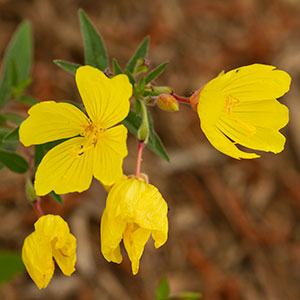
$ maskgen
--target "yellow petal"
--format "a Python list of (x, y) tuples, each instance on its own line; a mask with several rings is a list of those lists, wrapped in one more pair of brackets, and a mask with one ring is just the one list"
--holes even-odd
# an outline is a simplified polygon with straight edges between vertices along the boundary
[[(110, 185), (105, 185), (102, 183), (101, 183), (103, 187), (106, 192), (109, 192), (116, 182), (117, 182), (119, 181), (117, 181), (114, 183)], [(126, 180), (127, 178), (128, 177), (124, 174), (122, 174), (122, 178), (119, 180)]]
[(118, 75), (112, 79), (109, 79), (104, 73), (97, 69), (90, 66), (84, 66), (77, 69), (76, 76), (76, 82), (81, 96), (87, 112), (93, 122), (104, 128), (108, 128), (123, 120), (128, 115), (129, 109), (129, 99), (132, 94), (132, 86), (129, 81), (127, 76), (122, 74)]
[(19, 131), (20, 141), (26, 146), (45, 143), (51, 141), (72, 137), (80, 134), (83, 130), (83, 125), (88, 124), (86, 115), (73, 105), (66, 103), (57, 103), (53, 101), (44, 101), (33, 106), (28, 110), (29, 117), (21, 123)]
[(69, 234), (69, 227), (67, 223), (58, 215), (55, 215), (50, 214), (42, 216), (34, 223), (35, 230), (42, 238), (49, 241), (50, 244), (54, 239), (56, 242), (56, 246), (60, 248), (63, 247), (68, 239)]
[(94, 156), (94, 148), (86, 148), (86, 139), (82, 137), (76, 137), (78, 138), (73, 138), (58, 145), (51, 149), (43, 158), (37, 169), (34, 185), (37, 195), (45, 195), (53, 190), (59, 194), (63, 194), (73, 192), (81, 192), (89, 188), (92, 179)]
[(57, 263), (61, 270), (65, 275), (69, 276), (75, 271), (76, 253), (76, 239), (73, 235), (69, 233), (68, 236), (67, 240), (64, 245), (63, 247), (58, 247), (58, 244), (59, 240), (53, 247), (53, 255)]
[(229, 94), (235, 97), (241, 101), (253, 101), (270, 99), (274, 98), (278, 98), (285, 94), (290, 89), (291, 78), (288, 73), (281, 70), (277, 70), (274, 66), (259, 64), (255, 64), (242, 67), (229, 71), (219, 78), (223, 81), (224, 87), (221, 92), (225, 95)]
[(242, 102), (233, 109), (232, 114), (232, 119), (240, 120), (246, 123), (251, 124), (255, 126), (276, 129), (280, 129), (284, 127), (288, 123), (289, 119), (289, 112), (288, 108), (280, 103), (275, 99), (269, 99), (271, 100), (259, 101), (248, 101)]
[(54, 272), (54, 263), (52, 257), (52, 250), (51, 245), (48, 240), (44, 239), (38, 234), (35, 232), (33, 232), (25, 239), (22, 250), (22, 259), (28, 273), (39, 289), (46, 288), (52, 277)]
[(162, 222), (161, 229), (157, 230), (153, 230), (151, 233), (153, 240), (154, 238), (155, 244), (154, 242), (155, 248), (159, 248), (160, 247), (167, 241), (168, 235), (168, 220), (166, 216)]
[(284, 148), (285, 141), (285, 137), (279, 132), (275, 129), (270, 128), (256, 127), (253, 126), (253, 132), (249, 132), (249, 130), (247, 130), (247, 126), (252, 126), (237, 120), (237, 121), (227, 118), (226, 120), (220, 119), (217, 125), (220, 130), (233, 141), (239, 144), (252, 149), (264, 151), (270, 151), (276, 153), (281, 152)]
[(137, 200), (133, 208), (134, 212), (133, 218), (135, 223), (137, 223), (140, 227), (151, 230), (161, 231), (165, 231), (165, 226), (164, 222), (167, 215), (168, 209), (167, 205), (165, 201), (160, 193), (156, 187), (150, 184), (147, 184), (141, 181), (134, 179), (136, 183), (140, 185), (145, 187), (143, 189), (139, 188), (140, 193), (135, 196)]
[(150, 230), (138, 227), (136, 229), (134, 223), (129, 223), (126, 228), (123, 239), (125, 248), (126, 248), (127, 253), (132, 265), (132, 271), (133, 275), (137, 275), (139, 268), (139, 261), (141, 257), (144, 250), (145, 245), (148, 240), (150, 236)]
[(102, 214), (101, 223), (101, 231), (100, 229), (101, 234), (100, 239), (101, 237), (101, 251), (106, 260), (109, 262), (111, 261), (117, 263), (121, 263), (122, 259), (122, 256), (120, 252), (120, 247), (119, 245), (122, 239), (123, 233), (126, 227), (126, 224), (120, 217), (110, 216), (106, 208)]
[(123, 175), (122, 166), (124, 157), (128, 154), (126, 142), (127, 136), (127, 130), (124, 125), (119, 125), (105, 131), (99, 138), (95, 148), (94, 159), (94, 175), (102, 184), (107, 185), (112, 185), (117, 181), (122, 179)]
[(206, 136), (210, 142), (216, 149), (225, 154), (234, 158), (239, 159), (241, 158), (250, 159), (259, 157), (260, 156), (254, 153), (249, 153), (239, 150), (218, 128), (214, 126), (210, 127), (205, 127), (201, 126), (202, 129)]

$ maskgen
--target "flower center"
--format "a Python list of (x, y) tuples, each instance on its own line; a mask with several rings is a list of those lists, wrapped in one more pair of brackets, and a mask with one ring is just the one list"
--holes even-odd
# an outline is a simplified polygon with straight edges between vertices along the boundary
[(97, 142), (99, 134), (104, 131), (105, 131), (105, 129), (100, 127), (98, 124), (95, 124), (89, 120), (88, 121), (88, 125), (83, 125), (83, 130), (82, 135), (88, 139), (89, 143), (93, 144), (95, 146)]
[(83, 143), (79, 146), (79, 150), (76, 146), (77, 149), (73, 149), (72, 153), (77, 157), (79, 157), (84, 154), (84, 152), (95, 147), (98, 141), (99, 137), (105, 130), (106, 129), (99, 126), (99, 125), (92, 122), (88, 119), (88, 124), (86, 125), (82, 125), (83, 129), (81, 135), (85, 137), (85, 139)]

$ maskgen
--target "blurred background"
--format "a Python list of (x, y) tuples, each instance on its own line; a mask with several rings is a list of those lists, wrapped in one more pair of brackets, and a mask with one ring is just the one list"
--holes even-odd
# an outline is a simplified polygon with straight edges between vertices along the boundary
[[(121, 265), (106, 262), (100, 252), (99, 235), (99, 222), (105, 203), (106, 193), (96, 180), (87, 192), (64, 195), (65, 206), (60, 206), (51, 199), (43, 196), (41, 204), (45, 213), (59, 214), (67, 220), (78, 241), (78, 255), (77, 270), (70, 278), (62, 275), (58, 267), (47, 289), (40, 292), (25, 272), (17, 275), (10, 282), (0, 286), (0, 299), (76, 299), (80, 300), (99, 299), (139, 299), (146, 300), (154, 299), (156, 287), (163, 276), (167, 276), (172, 294), (188, 291), (201, 292), (208, 300), (260, 300), (296, 300), (300, 298), (300, 112), (300, 2), (296, 0), (152, 0), (86, 1), (74, 0), (0, 0), (0, 64), (7, 45), (18, 24), (26, 18), (32, 22), (34, 34), (34, 51), (33, 84), (28, 92), (40, 100), (80, 100), (73, 77), (52, 63), (55, 58), (83, 64), (83, 47), (78, 18), (78, 9), (83, 8), (104, 38), (110, 58), (116, 57), (123, 68), (144, 35), (151, 35), (149, 56), (151, 68), (169, 60), (168, 68), (156, 82), (160, 85), (169, 85), (177, 94), (188, 96), (222, 71), (257, 62), (271, 64), (288, 72), (293, 78), (291, 91), (280, 100), (290, 108), (290, 123), (282, 131), (287, 138), (286, 149), (279, 155), (263, 153), (261, 159), (237, 161), (218, 152), (209, 144), (200, 129), (198, 116), (187, 106), (181, 105), (179, 112), (166, 113), (155, 107), (151, 109), (155, 126), (169, 153), (172, 162), (168, 165), (146, 148), (141, 170), (148, 174), (151, 182), (157, 186), (169, 204), (169, 239), (162, 248), (155, 250), (151, 239), (146, 246), (138, 275), (133, 276), (127, 254), (123, 252), (124, 259)], [(20, 252), (25, 237), (32, 232), (37, 216), (24, 194), (25, 177), (3, 169), (0, 174), (0, 249)], [(129, 154), (124, 163), (124, 172), (130, 174), (134, 172), (137, 142), (131, 134), (128, 141)], [(4, 108), (8, 111), (17, 111), (26, 116), (27, 106), (11, 103)]]

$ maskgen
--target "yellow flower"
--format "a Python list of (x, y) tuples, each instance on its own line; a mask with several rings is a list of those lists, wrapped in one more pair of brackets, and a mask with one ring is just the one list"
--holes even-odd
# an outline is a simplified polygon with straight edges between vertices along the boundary
[(145, 183), (133, 178), (121, 181), (115, 184), (110, 191), (107, 198), (106, 207), (103, 213), (101, 223), (101, 250), (106, 260), (121, 264), (122, 258), (119, 245), (122, 239), (132, 265), (132, 271), (134, 275), (137, 274), (139, 267), (139, 261), (142, 255), (146, 243), (151, 235), (155, 242), (154, 244), (156, 248), (161, 246), (167, 241), (168, 225), (167, 214), (168, 210), (166, 202), (162, 197), (157, 188), (150, 184)]
[(218, 150), (229, 156), (237, 159), (244, 158), (255, 158), (260, 156), (254, 153), (248, 153), (240, 150), (234, 145), (238, 144), (255, 150), (268, 151), (278, 153), (283, 150), (285, 142), (285, 137), (278, 131), (288, 123), (289, 117), (288, 108), (278, 102), (276, 98), (283, 96), (289, 90), (291, 79), (289, 75), (285, 72), (277, 69), (273, 66), (258, 64), (253, 64), (235, 69), (226, 73), (222, 72), (219, 76), (209, 82), (199, 91), (197, 110), (200, 120), (201, 127), (211, 144)]
[(46, 101), (36, 104), (28, 110), (29, 116), (21, 125), (19, 132), (21, 142), (26, 146), (44, 143), (60, 139), (72, 138), (54, 147), (45, 155), (37, 169), (35, 180), (35, 190), (38, 195), (44, 195), (54, 190), (57, 194), (62, 194), (76, 191), (81, 192), (89, 188), (93, 176), (106, 185), (110, 185), (117, 180), (122, 177), (122, 165), (123, 159), (127, 154), (126, 140), (127, 136), (127, 130), (123, 125), (113, 126), (121, 121), (128, 115), (130, 103), (129, 99), (132, 93), (132, 88), (127, 76), (122, 74), (110, 79), (102, 72), (90, 66), (84, 66), (77, 69), (76, 76), (76, 82), (87, 112), (88, 116), (71, 104), (52, 101)]
[(60, 216), (54, 215), (46, 215), (39, 218), (35, 225), (35, 231), (32, 233), (25, 239), (22, 250), (22, 259), (26, 268), (28, 273), (39, 289), (46, 288), (54, 273), (54, 264), (53, 257), (60, 268), (65, 275), (70, 276), (75, 270), (74, 266), (76, 259), (76, 238), (70, 233), (68, 225)]

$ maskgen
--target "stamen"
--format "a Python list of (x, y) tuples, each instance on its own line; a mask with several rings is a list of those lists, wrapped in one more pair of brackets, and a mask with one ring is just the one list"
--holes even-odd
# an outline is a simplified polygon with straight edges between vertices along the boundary
[(231, 115), (232, 113), (233, 108), (239, 104), (240, 102), (240, 100), (235, 97), (231, 95), (227, 95), (225, 99), (225, 110), (227, 114)]
[(73, 156), (77, 157), (79, 158), (82, 154), (83, 156), (84, 152), (95, 147), (97, 143), (100, 134), (105, 131), (105, 128), (98, 127), (100, 126), (98, 125), (93, 123), (91, 120), (87, 119), (88, 124), (86, 125), (82, 125), (83, 129), (81, 135), (86, 138), (82, 145), (80, 145), (80, 149), (78, 149), (75, 145), (73, 148), (71, 152)]

